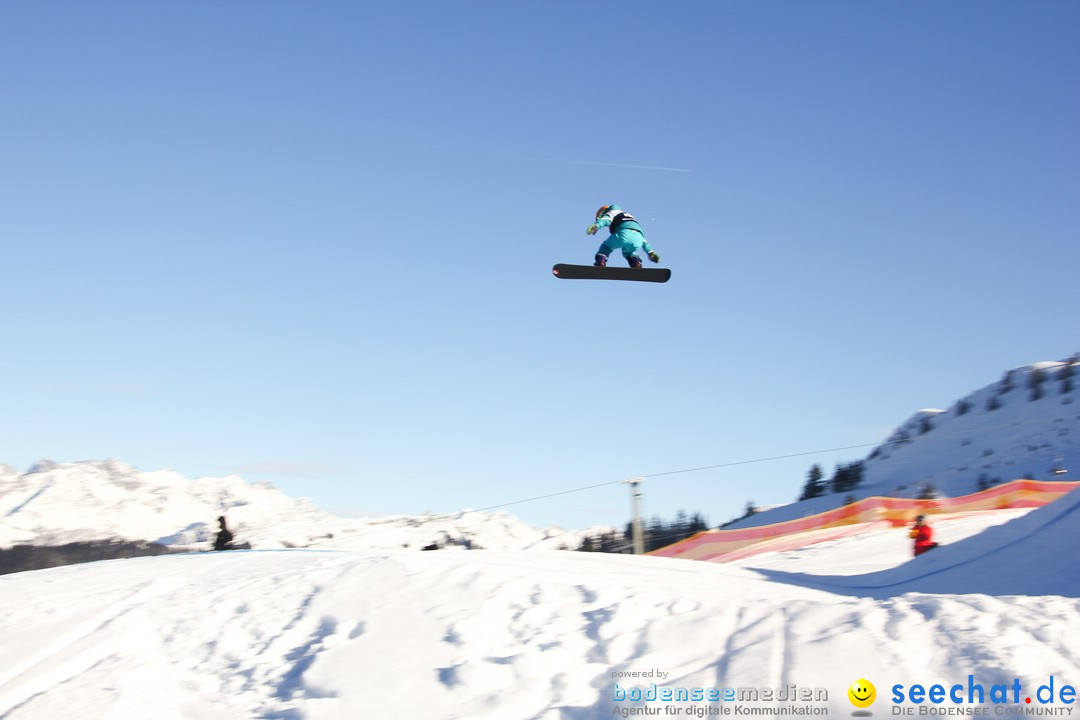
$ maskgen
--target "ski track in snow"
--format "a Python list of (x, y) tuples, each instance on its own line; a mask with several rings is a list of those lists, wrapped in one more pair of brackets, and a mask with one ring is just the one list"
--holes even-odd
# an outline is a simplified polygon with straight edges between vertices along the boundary
[[(612, 688), (657, 684), (680, 687), (822, 687), (829, 690), (831, 712), (851, 713), (845, 688), (860, 677), (870, 678), (885, 698), (892, 683), (958, 682), (972, 673), (987, 687), (1019, 677), (1035, 686), (1052, 675), (1061, 682), (1080, 683), (1080, 601), (1071, 595), (931, 594), (899, 586), (875, 596), (843, 590), (866, 582), (856, 572), (910, 573), (909, 544), (903, 530), (889, 529), (728, 564), (552, 551), (441, 551), (326, 549), (206, 553), (95, 563), (0, 577), (0, 719), (21, 720), (77, 716), (91, 718), (336, 720), (342, 718), (593, 720), (613, 715)], [(1041, 535), (1014, 523), (1044, 520), (1051, 531), (1075, 538), (1074, 513), (1066, 507), (1040, 515), (1016, 512), (939, 524), (949, 544), (936, 551), (958, 583), (979, 581), (989, 570), (1018, 580), (1038, 572), (1038, 565), (1000, 565), (1009, 552), (1001, 542), (1030, 535), (1036, 549)], [(669, 674), (664, 679), (621, 678), (614, 674), (654, 670)]]

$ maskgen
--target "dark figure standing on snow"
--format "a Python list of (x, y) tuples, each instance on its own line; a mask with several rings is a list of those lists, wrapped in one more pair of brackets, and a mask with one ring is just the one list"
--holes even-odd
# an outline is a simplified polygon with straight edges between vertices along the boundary
[(925, 523), (925, 515), (917, 515), (915, 523), (908, 536), (914, 540), (914, 556), (918, 556), (938, 546), (937, 542), (932, 541), (933, 531), (931, 527)]
[(232, 542), (234, 538), (233, 534), (226, 528), (226, 521), (224, 516), (219, 516), (218, 521), (220, 528), (216, 536), (214, 543), (214, 551), (220, 551), (232, 549)]

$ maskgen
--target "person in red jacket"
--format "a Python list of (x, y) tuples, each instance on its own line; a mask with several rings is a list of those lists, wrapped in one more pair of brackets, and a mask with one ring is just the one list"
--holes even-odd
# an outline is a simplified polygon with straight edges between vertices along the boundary
[(915, 524), (908, 536), (914, 540), (914, 556), (918, 556), (923, 553), (938, 546), (938, 544), (932, 540), (933, 534), (933, 529), (925, 523), (925, 515), (918, 515), (915, 520)]

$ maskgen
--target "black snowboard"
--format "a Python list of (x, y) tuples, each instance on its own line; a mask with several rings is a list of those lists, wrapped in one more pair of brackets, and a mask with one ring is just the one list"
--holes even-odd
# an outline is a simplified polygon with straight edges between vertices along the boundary
[(662, 283), (668, 281), (671, 275), (671, 270), (667, 268), (638, 268), (566, 264), (560, 263), (553, 266), (553, 274), (557, 277), (563, 279), (595, 279), (641, 281)]

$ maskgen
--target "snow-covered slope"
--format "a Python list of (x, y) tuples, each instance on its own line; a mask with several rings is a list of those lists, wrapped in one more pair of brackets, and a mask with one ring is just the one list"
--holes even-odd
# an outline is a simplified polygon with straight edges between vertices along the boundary
[[(912, 497), (925, 485), (951, 497), (977, 491), (981, 483), (995, 484), (1018, 478), (1054, 479), (1054, 472), (1080, 461), (1080, 404), (1075, 403), (1080, 390), (1063, 391), (1073, 385), (1060, 378), (1064, 372), (1080, 372), (1063, 363), (1044, 362), (1010, 371), (1001, 380), (954, 403), (950, 410), (924, 410), (914, 415), (868, 457), (865, 483), (865, 491)], [(1034, 383), (1041, 376), (1037, 391)]]
[(566, 530), (558, 527), (536, 528), (505, 512), (486, 513), (464, 510), (447, 515), (391, 516), (341, 522), (333, 538), (316, 541), (313, 545), (358, 549), (362, 548), (409, 549), (423, 548), (433, 544), (443, 549), (577, 549), (585, 537), (598, 535), (611, 530), (608, 526), (579, 530)]
[[(130, 538), (184, 540), (205, 531), (223, 511), (256, 547), (281, 548), (287, 543), (307, 548), (195, 554), (113, 561), (0, 576), (0, 717), (11, 720), (69, 717), (74, 707), (83, 718), (274, 718), (294, 720), (382, 717), (423, 719), (587, 720), (643, 714), (690, 717), (774, 712), (778, 703), (761, 700), (727, 702), (622, 700), (617, 693), (662, 688), (825, 689), (828, 698), (794, 706), (852, 714), (847, 687), (864, 677), (878, 686), (873, 715), (917, 714), (928, 704), (894, 703), (895, 687), (1020, 685), (1019, 702), (986, 709), (989, 716), (1069, 708), (1023, 702), (1047, 684), (1080, 686), (1080, 567), (1073, 551), (1080, 539), (1080, 490), (1040, 510), (1009, 510), (934, 519), (941, 547), (915, 560), (904, 528), (883, 528), (789, 551), (754, 556), (729, 565), (659, 558), (524, 550), (422, 553), (414, 550), (431, 542), (492, 548), (572, 546), (561, 533), (527, 528), (510, 516), (463, 512), (447, 517), (346, 520), (238, 479), (187, 480), (173, 473), (143, 473), (114, 462), (41, 466), (25, 474), (0, 466), (0, 539), (100, 537), (104, 528)], [(1076, 464), (1079, 412), (1056, 379), (1045, 384), (1040, 399), (1018, 378), (1012, 390), (986, 387), (947, 412), (919, 413), (867, 460), (867, 477), (857, 494), (913, 494), (927, 481), (942, 493), (962, 494), (996, 478), (1039, 473), (1038, 462)], [(762, 514), (776, 518), (843, 500), (828, 497)], [(962, 714), (972, 706), (947, 700), (934, 706), (937, 714)]]
[[(1019, 712), (1041, 684), (1080, 686), (1080, 571), (1064, 567), (1054, 588), (1062, 595), (1031, 595), (1055, 569), (1030, 561), (1047, 555), (1048, 542), (1064, 555), (1080, 540), (1079, 492), (1055, 509), (966, 517), (962, 542), (941, 531), (945, 546), (913, 561), (903, 531), (881, 530), (801, 550), (748, 559), (745, 567), (659, 558), (567, 552), (504, 551), (423, 553), (395, 550), (309, 549), (196, 554), (96, 563), (0, 576), (0, 716), (8, 720), (39, 720), (56, 717), (105, 718), (276, 718), (294, 720), (403, 717), (413, 720), (602, 720), (635, 710), (661, 716), (700, 717), (723, 706), (733, 715), (789, 704), (764, 701), (618, 701), (618, 693), (657, 686), (675, 688), (821, 688), (828, 699), (795, 705), (846, 717), (854, 710), (845, 692), (856, 679), (867, 678), (878, 687), (873, 716), (893, 716), (892, 687), (968, 684), (1021, 684), (1020, 704), (999, 708)], [(951, 594), (925, 594), (919, 590), (935, 576), (947, 577)], [(851, 575), (871, 557), (886, 575)], [(960, 713), (972, 706), (947, 702), (934, 711)], [(979, 533), (980, 523), (998, 524), (998, 537)], [(787, 577), (748, 566), (787, 569)]]
[[(1034, 510), (1009, 510), (978, 514), (972, 517), (932, 518), (940, 547), (913, 561), (850, 577), (828, 576), (774, 572), (769, 577), (844, 594), (890, 597), (898, 592), (1009, 594), (1080, 596), (1080, 556), (1074, 551), (1080, 535), (1080, 490), (1076, 490), (1045, 506)], [(892, 558), (900, 548), (906, 554), (910, 553), (911, 541), (907, 539), (908, 527), (881, 532), (879, 537), (894, 537), (890, 549), (878, 551)], [(964, 520), (986, 529), (974, 536), (955, 535), (949, 526)], [(751, 558), (740, 564), (762, 568), (770, 564), (767, 558)], [(1011, 513), (1018, 516), (994, 527), (991, 523), (997, 514), (1009, 519)], [(851, 543), (865, 552), (873, 551), (872, 545)]]
[(340, 546), (417, 549), (428, 546), (517, 549), (536, 547), (578, 547), (585, 532), (567, 532), (558, 528), (536, 529), (505, 513), (488, 514), (464, 511), (449, 515), (401, 516), (349, 520), (329, 514), (303, 499), (290, 498), (268, 484), (251, 484), (236, 476), (189, 479), (173, 471), (141, 472), (117, 460), (60, 464), (44, 461), (22, 475), (10, 467), (0, 466), (0, 548), (18, 544), (50, 544), (115, 538), (137, 541), (151, 541), (182, 548), (205, 547), (217, 531), (216, 517), (224, 514), (237, 539), (260, 549), (321, 545), (334, 538)]
[[(866, 458), (863, 482), (852, 492), (833, 494), (764, 511), (728, 526), (734, 528), (779, 522), (839, 507), (852, 495), (857, 499), (869, 496), (916, 497), (928, 487), (938, 495), (953, 497), (973, 493), (992, 485), (1024, 477), (1044, 480), (1073, 479), (1080, 467), (1080, 364), (1073, 362), (1042, 362), (1008, 371), (1002, 379), (953, 403), (948, 410), (929, 409), (916, 412)], [(1073, 474), (1054, 474), (1072, 467)]]

